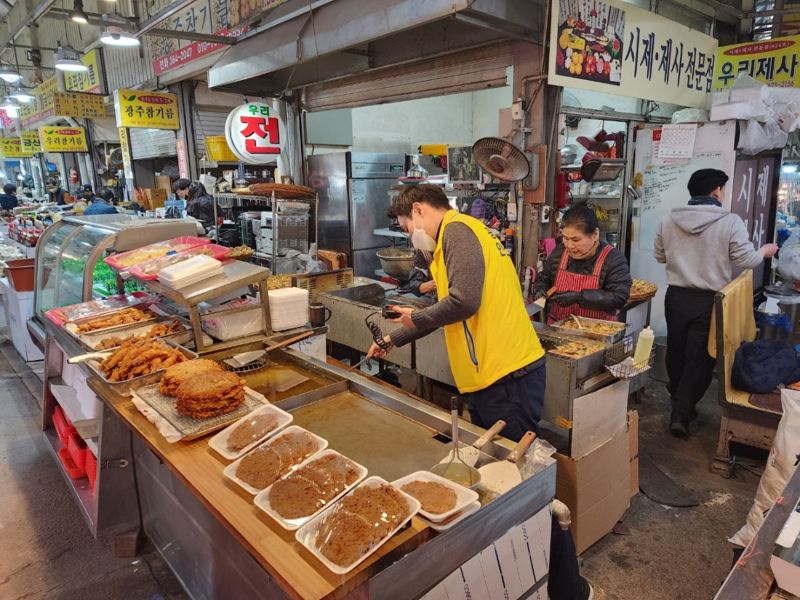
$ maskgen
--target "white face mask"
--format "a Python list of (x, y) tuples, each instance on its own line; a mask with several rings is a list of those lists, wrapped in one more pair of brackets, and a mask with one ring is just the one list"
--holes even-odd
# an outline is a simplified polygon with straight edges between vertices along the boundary
[(412, 245), (417, 249), (422, 251), (433, 252), (435, 249), (437, 243), (435, 239), (428, 235), (422, 226), (418, 227), (414, 222), (414, 229), (411, 238)]

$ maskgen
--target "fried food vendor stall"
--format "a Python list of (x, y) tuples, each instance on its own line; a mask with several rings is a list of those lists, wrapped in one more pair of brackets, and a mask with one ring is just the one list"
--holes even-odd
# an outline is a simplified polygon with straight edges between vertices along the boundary
[[(268, 315), (260, 339), (203, 347), (196, 341), (181, 312), (159, 315), (177, 303), (154, 294), (164, 282), (138, 278), (148, 297), (129, 295), (52, 310), (43, 320), (47, 343), (44, 432), (94, 530), (122, 531), (138, 526), (140, 515), (143, 528), (192, 597), (254, 598), (258, 597), (339, 598), (355, 592), (371, 598), (418, 598), (438, 585), (495, 589), (502, 584), (510, 597), (545, 597), (550, 528), (550, 503), (555, 489), (555, 462), (535, 444), (516, 465), (506, 460), (515, 446), (499, 436), (484, 444), (476, 466), (505, 465), (523, 480), (501, 491), (476, 483), (473, 489), (436, 478), (427, 471), (448, 456), (453, 436), (450, 415), (408, 394), (339, 366), (316, 361), (296, 351), (273, 349), (297, 331), (275, 334)], [(100, 400), (96, 420), (100, 442), (96, 465), (83, 463), (85, 478), (67, 473), (73, 446), (81, 446), (83, 423), (67, 420), (62, 382), (78, 380), (77, 368), (90, 393)], [(193, 285), (226, 289), (260, 283), (270, 272), (261, 268), (240, 274), (223, 261), (223, 273), (179, 290), (181, 298), (193, 298)], [(73, 366), (68, 362), (91, 349), (90, 339), (120, 337), (103, 353)], [(455, 427), (464, 446), (476, 442), (485, 431), (457, 419)], [(188, 346), (203, 348), (201, 359)], [(152, 338), (148, 329), (163, 324)]]

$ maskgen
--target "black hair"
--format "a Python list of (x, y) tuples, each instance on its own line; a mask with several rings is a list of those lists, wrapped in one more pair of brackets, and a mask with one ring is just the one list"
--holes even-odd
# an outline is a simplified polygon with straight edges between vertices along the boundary
[(60, 184), (57, 178), (53, 177), (48, 177), (46, 181), (46, 185), (49, 185), (60, 186)]
[(173, 183), (172, 188), (172, 192), (176, 193), (180, 190), (188, 189), (191, 185), (190, 179), (180, 178)]
[(16, 193), (17, 188), (14, 184), (10, 183), (6, 183), (3, 187), (3, 190), (5, 194), (12, 194)]
[(95, 195), (100, 198), (110, 203), (114, 200), (114, 192), (108, 187), (104, 186), (97, 189)]
[(448, 199), (441, 187), (433, 185), (424, 184), (420, 185), (411, 185), (407, 187), (395, 198), (388, 211), (389, 218), (395, 218), (399, 216), (409, 217), (412, 212), (412, 207), (414, 203), (418, 202), (427, 204), (435, 208), (449, 210), (451, 207)]
[(691, 197), (708, 196), (717, 188), (724, 187), (729, 179), (728, 175), (723, 171), (716, 169), (702, 169), (694, 172), (690, 177), (687, 187)]
[(202, 183), (198, 182), (193, 182), (189, 187), (189, 191), (188, 195), (187, 200), (193, 200), (196, 198), (209, 195), (205, 187)]
[(581, 204), (572, 207), (564, 213), (561, 224), (562, 229), (568, 226), (577, 228), (586, 235), (590, 235), (596, 231), (599, 227), (598, 220), (594, 210), (585, 204)]

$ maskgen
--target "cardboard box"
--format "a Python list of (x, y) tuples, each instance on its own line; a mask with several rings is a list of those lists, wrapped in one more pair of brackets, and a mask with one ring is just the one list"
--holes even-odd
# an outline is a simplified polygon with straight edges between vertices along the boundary
[(599, 390), (574, 399), (573, 404), (571, 445), (569, 454), (573, 458), (578, 459), (589, 454), (613, 438), (615, 434), (628, 425), (627, 406), (629, 391), (629, 380), (621, 380)]
[(628, 427), (624, 426), (607, 442), (584, 457), (576, 459), (556, 453), (557, 468), (556, 497), (570, 507), (572, 524), (571, 528), (578, 554), (583, 552), (612, 530), (614, 526), (628, 508), (630, 500), (630, 439)]
[(630, 470), (631, 492), (631, 497), (636, 496), (639, 492), (639, 443), (638, 439), (639, 425), (639, 416), (637, 411), (633, 410), (628, 412), (629, 448), (630, 446)]
[(171, 184), (171, 180), (169, 176), (165, 176), (161, 175), (155, 177), (155, 188), (165, 190), (168, 194), (172, 191)]
[(167, 193), (165, 190), (156, 188), (145, 188), (144, 190), (147, 200), (149, 210), (155, 210), (156, 208), (163, 207), (167, 198)]

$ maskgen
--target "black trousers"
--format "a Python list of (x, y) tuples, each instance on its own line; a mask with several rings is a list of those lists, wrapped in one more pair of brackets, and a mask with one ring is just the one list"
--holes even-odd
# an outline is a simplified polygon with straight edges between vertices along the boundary
[(666, 366), (669, 379), (668, 389), (671, 395), (673, 412), (690, 421), (696, 417), (695, 406), (701, 399), (711, 383), (715, 361), (708, 353), (707, 348), (711, 316), (716, 292), (705, 290), (692, 289), (668, 286), (665, 299), (665, 313), (668, 333), (666, 359)]

